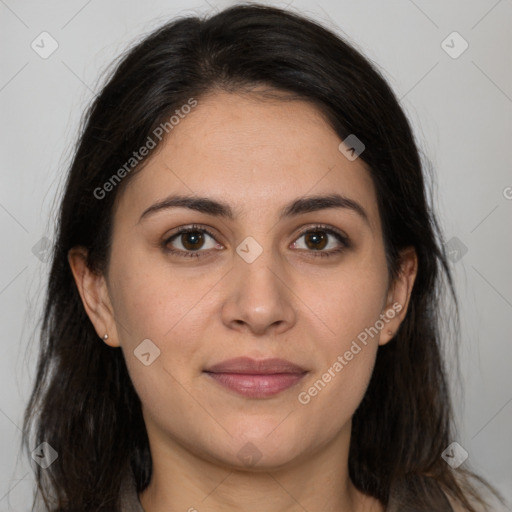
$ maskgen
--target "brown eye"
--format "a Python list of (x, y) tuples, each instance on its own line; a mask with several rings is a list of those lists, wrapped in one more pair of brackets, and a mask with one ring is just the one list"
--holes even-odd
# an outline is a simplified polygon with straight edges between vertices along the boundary
[(184, 248), (188, 250), (197, 250), (201, 248), (204, 243), (204, 235), (199, 231), (191, 231), (180, 234), (180, 240)]
[(328, 236), (323, 233), (319, 231), (313, 231), (315, 232), (306, 233), (305, 236), (306, 244), (309, 249), (318, 250), (324, 249), (327, 244), (328, 240)]
[[(208, 255), (211, 252), (207, 250), (222, 247), (217, 242), (213, 234), (206, 228), (194, 225), (181, 229), (165, 240), (161, 245), (165, 251), (174, 255), (186, 257), (200, 257)], [(209, 237), (211, 239), (210, 246), (206, 246)]]
[[(324, 256), (326, 257), (333, 256), (342, 252), (351, 247), (351, 244), (347, 236), (333, 228), (318, 225), (302, 233), (297, 240), (304, 238), (304, 247), (301, 247), (297, 241), (292, 244), (295, 249), (303, 249), (314, 256)], [(333, 246), (328, 250), (324, 250), (327, 246)]]

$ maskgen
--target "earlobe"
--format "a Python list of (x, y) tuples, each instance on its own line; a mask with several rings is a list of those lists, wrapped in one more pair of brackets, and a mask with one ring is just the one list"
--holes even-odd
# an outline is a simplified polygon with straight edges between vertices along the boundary
[(399, 273), (397, 277), (390, 287), (383, 313), (388, 321), (385, 328), (380, 332), (379, 345), (383, 345), (389, 342), (394, 336), (398, 330), (408, 310), (411, 295), (418, 269), (418, 258), (414, 247), (409, 247), (401, 251), (401, 261)]
[(71, 268), (77, 288), (79, 292), (84, 308), (98, 335), (104, 342), (110, 346), (115, 347), (119, 346), (117, 333), (114, 319), (113, 310), (104, 276), (90, 269), (87, 263), (87, 250), (82, 247), (74, 247), (68, 253), (68, 262)]

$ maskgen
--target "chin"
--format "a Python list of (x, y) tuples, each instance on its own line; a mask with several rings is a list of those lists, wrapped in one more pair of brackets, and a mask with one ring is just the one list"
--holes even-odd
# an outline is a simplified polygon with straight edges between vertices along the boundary
[(236, 470), (264, 471), (276, 470), (287, 466), (300, 456), (303, 450), (303, 441), (299, 437), (295, 440), (294, 435), (290, 430), (284, 429), (278, 433), (275, 422), (271, 428), (248, 429), (243, 434), (229, 439), (227, 448), (216, 455), (226, 460), (226, 453), (230, 454), (228, 460), (222, 461)]
[(265, 448), (261, 449), (253, 443), (249, 441), (243, 444), (238, 453), (233, 454), (227, 461), (224, 454), (222, 464), (228, 466), (230, 470), (235, 471), (262, 472), (276, 471), (284, 469), (293, 464), (299, 454), (292, 450), (288, 450), (282, 448), (276, 451)]

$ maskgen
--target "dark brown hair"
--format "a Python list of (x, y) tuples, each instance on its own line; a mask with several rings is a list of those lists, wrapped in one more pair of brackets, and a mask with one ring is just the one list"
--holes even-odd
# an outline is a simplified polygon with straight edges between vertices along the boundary
[(66, 257), (71, 247), (82, 246), (88, 250), (88, 266), (98, 272), (107, 272), (115, 200), (142, 163), (99, 200), (96, 193), (150, 136), (156, 128), (192, 97), (197, 100), (213, 90), (249, 91), (258, 85), (315, 103), (342, 140), (354, 133), (366, 146), (360, 157), (367, 164), (376, 189), (390, 276), (395, 277), (399, 270), (399, 250), (413, 245), (418, 255), (419, 267), (407, 314), (393, 340), (378, 350), (375, 368), (368, 389), (354, 416), (349, 458), (350, 477), (358, 489), (379, 499), (391, 511), (451, 511), (444, 494), (448, 494), (473, 512), (478, 504), (489, 510), (470, 478), (489, 484), (464, 468), (452, 470), (440, 456), (455, 437), (450, 396), (442, 354), (440, 308), (443, 290), (449, 291), (456, 306), (452, 280), (439, 228), (428, 200), (425, 173), (411, 127), (392, 90), (374, 66), (343, 38), (301, 15), (271, 7), (252, 4), (235, 6), (208, 18), (186, 17), (171, 21), (146, 37), (124, 55), (85, 115), (61, 204), (47, 290), (36, 380), (25, 418), (25, 446), (29, 449), (46, 440), (60, 455), (48, 469), (36, 468), (37, 488), (48, 510), (100, 512), (117, 510), (122, 467), (132, 468), (139, 493), (149, 484), (153, 468), (139, 399), (129, 377), (121, 349), (112, 349), (100, 341), (84, 309)]

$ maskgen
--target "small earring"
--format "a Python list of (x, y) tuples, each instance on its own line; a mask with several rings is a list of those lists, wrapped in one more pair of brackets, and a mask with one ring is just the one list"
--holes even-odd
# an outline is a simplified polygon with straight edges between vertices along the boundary
[(393, 335), (393, 331), (392, 330), (388, 330), (388, 335), (392, 336)]
[(107, 335), (109, 334), (104, 334), (103, 339), (106, 340), (107, 340), (109, 336)]

